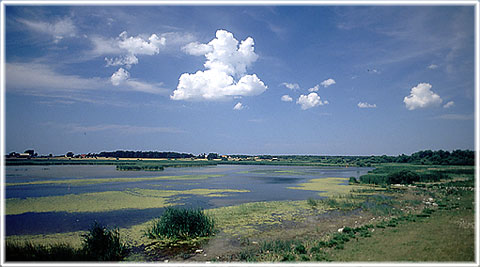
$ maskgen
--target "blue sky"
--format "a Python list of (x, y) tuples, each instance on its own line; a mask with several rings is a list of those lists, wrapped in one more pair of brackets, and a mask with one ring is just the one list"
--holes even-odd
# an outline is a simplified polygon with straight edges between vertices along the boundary
[(109, 6), (7, 6), (5, 18), (6, 80), (5, 153), (34, 149), (41, 154), (85, 153), (118, 150), (145, 150), (232, 154), (393, 155), (427, 149), (474, 149), (475, 66), (474, 61), (474, 6)]

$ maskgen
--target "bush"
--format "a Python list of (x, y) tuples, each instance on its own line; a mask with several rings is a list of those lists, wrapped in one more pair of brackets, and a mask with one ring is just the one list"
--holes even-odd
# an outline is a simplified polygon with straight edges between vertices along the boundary
[(197, 209), (192, 210), (180, 208), (167, 208), (162, 216), (154, 221), (153, 225), (147, 230), (146, 235), (151, 238), (161, 238), (163, 237), (177, 239), (186, 239), (198, 237), (204, 237), (213, 235), (215, 230), (215, 224), (213, 218), (205, 214), (203, 210)]
[(83, 236), (83, 251), (87, 260), (98, 261), (120, 261), (127, 255), (128, 251), (126, 244), (122, 243), (120, 239), (120, 235), (117, 229), (109, 229), (95, 222), (88, 233)]

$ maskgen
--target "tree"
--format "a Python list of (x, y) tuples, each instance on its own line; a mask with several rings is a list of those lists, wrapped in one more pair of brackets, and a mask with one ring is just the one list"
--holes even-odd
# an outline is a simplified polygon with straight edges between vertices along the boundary
[(220, 158), (219, 157), (218, 153), (209, 153), (207, 157), (208, 160), (216, 159)]
[(74, 155), (74, 153), (72, 152), (68, 152), (67, 151), (66, 156), (72, 158)]

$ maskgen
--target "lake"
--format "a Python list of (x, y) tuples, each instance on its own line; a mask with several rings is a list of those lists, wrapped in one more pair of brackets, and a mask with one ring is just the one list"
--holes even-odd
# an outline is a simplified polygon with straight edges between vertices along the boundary
[(310, 198), (320, 198), (318, 191), (296, 190), (291, 188), (318, 178), (337, 177), (341, 178), (358, 177), (374, 168), (340, 167), (283, 166), (249, 165), (225, 165), (185, 168), (167, 168), (162, 171), (117, 171), (113, 165), (56, 165), (52, 166), (7, 166), (5, 171), (6, 235), (43, 234), (69, 232), (88, 229), (95, 220), (108, 226), (127, 227), (145, 222), (161, 215), (166, 206), (181, 206), (206, 209), (239, 204), (249, 202), (291, 200), (304, 200)]

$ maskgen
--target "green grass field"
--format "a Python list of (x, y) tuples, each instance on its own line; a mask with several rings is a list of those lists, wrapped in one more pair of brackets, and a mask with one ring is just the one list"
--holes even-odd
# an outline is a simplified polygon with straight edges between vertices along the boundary
[(440, 262), (470, 262), (474, 261), (474, 250), (475, 246), (474, 241), (474, 219), (471, 209), (443, 210), (435, 212), (433, 215), (421, 221), (411, 222), (399, 225), (393, 228), (377, 229), (371, 237), (356, 240), (346, 243), (344, 250), (334, 250), (331, 254), (332, 261), (351, 262)]

